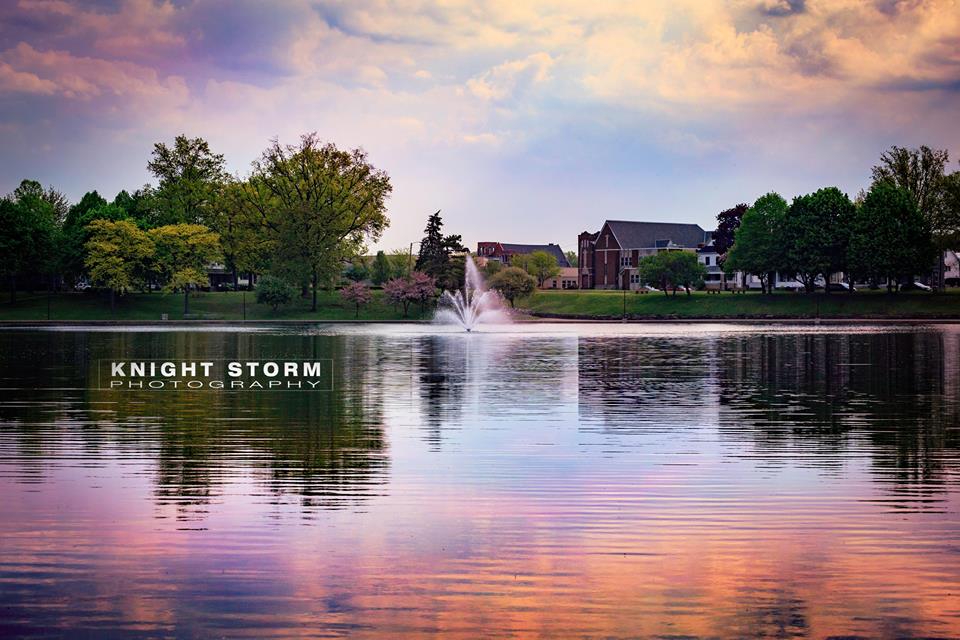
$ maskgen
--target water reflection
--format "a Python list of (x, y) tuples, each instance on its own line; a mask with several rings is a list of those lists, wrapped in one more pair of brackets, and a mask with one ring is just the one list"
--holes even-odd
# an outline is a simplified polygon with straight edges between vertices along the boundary
[[(0, 332), (0, 635), (182, 636), (521, 637), (958, 637), (960, 523), (958, 414), (960, 346), (957, 329), (869, 330), (662, 329), (564, 327), (554, 332), (462, 334), (396, 330), (290, 330), (199, 332)], [(92, 390), (97, 358), (333, 358), (334, 392), (113, 392)]]

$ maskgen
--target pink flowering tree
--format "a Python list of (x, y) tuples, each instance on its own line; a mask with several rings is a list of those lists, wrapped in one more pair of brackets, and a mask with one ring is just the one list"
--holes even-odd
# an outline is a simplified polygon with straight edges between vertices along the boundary
[(351, 282), (340, 290), (341, 297), (346, 301), (354, 304), (356, 310), (355, 317), (359, 317), (359, 310), (361, 306), (370, 303), (372, 296), (369, 286), (363, 282)]
[(394, 278), (386, 282), (383, 287), (386, 298), (395, 308), (400, 305), (403, 309), (404, 317), (408, 316), (409, 305), (413, 302), (420, 303), (421, 308), (425, 308), (426, 304), (436, 295), (436, 282), (434, 278), (422, 272), (415, 271), (407, 278)]

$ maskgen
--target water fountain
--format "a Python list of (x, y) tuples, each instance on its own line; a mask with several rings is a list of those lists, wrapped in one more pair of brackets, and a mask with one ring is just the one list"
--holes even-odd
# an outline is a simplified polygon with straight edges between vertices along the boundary
[(433, 321), (443, 324), (459, 325), (469, 333), (481, 323), (491, 324), (506, 323), (510, 321), (509, 316), (504, 307), (502, 297), (495, 291), (485, 289), (482, 275), (470, 255), (465, 257), (465, 280), (464, 289), (452, 292), (444, 290)]

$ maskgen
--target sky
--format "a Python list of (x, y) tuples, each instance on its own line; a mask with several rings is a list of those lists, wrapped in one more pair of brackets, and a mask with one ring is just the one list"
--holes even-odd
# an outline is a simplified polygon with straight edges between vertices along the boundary
[(717, 212), (774, 190), (789, 198), (827, 186), (838, 186), (853, 196), (869, 183), (870, 168), (889, 145), (938, 147), (951, 151), (951, 170), (960, 169), (960, 0), (684, 0), (625, 2), (566, 0), (441, 1), (346, 0), (342, 2), (231, 0), (6, 0), (0, 4), (0, 194), (29, 178), (54, 186), (76, 201), (89, 189), (109, 197), (151, 181), (146, 165), (153, 144), (182, 134), (204, 137), (240, 178), (274, 137), (287, 144), (312, 131), (344, 148), (364, 147), (373, 163), (391, 175), (390, 228), (371, 248), (395, 249), (420, 238), (427, 215), (441, 208), (447, 233), (461, 233), (469, 247), (483, 240), (525, 243), (554, 242), (574, 250), (579, 231), (597, 231), (605, 219), (693, 222), (712, 229)]

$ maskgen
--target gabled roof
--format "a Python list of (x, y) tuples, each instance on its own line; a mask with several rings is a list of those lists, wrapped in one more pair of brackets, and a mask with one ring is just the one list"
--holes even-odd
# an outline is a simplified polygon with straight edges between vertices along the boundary
[(505, 252), (519, 254), (529, 254), (538, 251), (543, 251), (556, 257), (559, 267), (563, 268), (571, 266), (565, 254), (560, 246), (552, 243), (544, 245), (520, 244), (501, 243), (501, 247)]
[(713, 232), (706, 231), (696, 224), (609, 220), (606, 223), (622, 249), (644, 249), (671, 246), (671, 245), (686, 248), (695, 248), (710, 241)]

